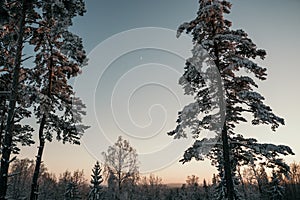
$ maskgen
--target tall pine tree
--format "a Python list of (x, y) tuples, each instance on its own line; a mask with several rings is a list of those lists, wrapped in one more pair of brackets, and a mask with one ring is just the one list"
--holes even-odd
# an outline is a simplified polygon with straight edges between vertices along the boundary
[[(234, 185), (239, 183), (236, 177), (236, 169), (238, 165), (249, 164), (252, 159), (261, 161), (265, 158), (270, 165), (274, 165), (286, 172), (290, 169), (278, 156), (283, 155), (294, 154), (290, 148), (282, 145), (260, 144), (254, 139), (244, 137), (234, 130), (239, 123), (248, 122), (248, 116), (252, 114), (251, 125), (269, 124), (274, 132), (285, 120), (274, 114), (271, 108), (264, 103), (264, 97), (255, 90), (258, 86), (253, 79), (266, 80), (266, 68), (260, 66), (253, 61), (257, 58), (264, 59), (266, 55), (265, 51), (258, 48), (243, 30), (232, 30), (230, 21), (223, 16), (230, 13), (231, 3), (224, 0), (199, 0), (199, 8), (196, 18), (190, 22), (183, 23), (178, 29), (178, 37), (183, 32), (190, 33), (193, 38), (194, 47), (192, 51), (192, 57), (187, 60), (184, 73), (178, 82), (183, 86), (185, 94), (194, 96), (195, 102), (185, 106), (179, 114), (176, 128), (168, 134), (177, 138), (186, 137), (188, 131), (196, 140), (194, 145), (185, 152), (182, 162), (186, 162), (192, 159), (201, 160), (208, 157), (219, 171), (220, 182), (218, 187), (219, 191), (218, 199), (238, 199), (239, 197)], [(200, 138), (202, 131), (215, 131), (216, 138)]]
[[(4, 126), (3, 120), (1, 123), (5, 129), (3, 134), (1, 134), (2, 142), (2, 150), (0, 170), (0, 200), (4, 200), (6, 195), (7, 187), (7, 182), (9, 165), (11, 161), (10, 158), (11, 154), (14, 150), (14, 136), (18, 127), (26, 131), (31, 131), (29, 127), (22, 127), (18, 125), (16, 127), (16, 122), (19, 122), (22, 118), (30, 116), (30, 113), (23, 109), (19, 109), (23, 106), (18, 106), (17, 102), (26, 90), (20, 87), (20, 80), (21, 82), (25, 71), (21, 69), (23, 60), (22, 55), (24, 44), (30, 36), (30, 29), (27, 25), (27, 20), (34, 21), (37, 14), (34, 9), (33, 4), (33, 0), (24, 0), (18, 1), (9, 0), (5, 1), (1, 1), (0, 8), (0, 12), (4, 14), (1, 18), (0, 22), (1, 28), (1, 42), (1, 53), (2, 57), (0, 62), (1, 72), (9, 72), (11, 81), (4, 83), (9, 85), (9, 90), (3, 92), (8, 92), (8, 101), (7, 110), (1, 113), (5, 116), (6, 121)], [(3, 77), (1, 77), (1, 81), (3, 81)], [(3, 104), (6, 100), (2, 100)]]
[(68, 1), (44, 1), (40, 2), (39, 7), (42, 12), (38, 25), (33, 31), (33, 36), (30, 41), (30, 44), (35, 46), (35, 64), (28, 82), (32, 88), (32, 92), (34, 95), (34, 111), (39, 124), (39, 143), (35, 169), (32, 181), (32, 186), (30, 199), (33, 200), (37, 198), (38, 194), (38, 185), (39, 169), (42, 161), (42, 157), (46, 141), (52, 141), (54, 133), (56, 135), (56, 139), (64, 143), (67, 142), (74, 144), (80, 144), (80, 139), (83, 133), (89, 127), (82, 124), (82, 115), (85, 115), (85, 106), (78, 97), (76, 97), (72, 87), (69, 82), (69, 79), (76, 76), (81, 72), (81, 68), (86, 64), (86, 54), (83, 48), (82, 39), (68, 30), (72, 24), (72, 20), (75, 16), (84, 14), (85, 10), (84, 2), (82, 0)]

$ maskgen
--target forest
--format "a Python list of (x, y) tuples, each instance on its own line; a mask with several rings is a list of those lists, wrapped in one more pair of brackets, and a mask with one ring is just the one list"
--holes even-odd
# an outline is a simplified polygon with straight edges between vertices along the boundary
[[(187, 176), (186, 183), (179, 185), (169, 185), (164, 183), (163, 179), (153, 174), (146, 176), (140, 175), (137, 170), (135, 175), (124, 179), (121, 184), (122, 190), (117, 190), (118, 180), (117, 171), (113, 171), (109, 177), (105, 178), (107, 175), (104, 171), (106, 165), (100, 165), (97, 161), (91, 170), (93, 175), (88, 181), (83, 170), (77, 170), (73, 172), (67, 170), (58, 176), (48, 171), (47, 167), (42, 164), (39, 181), (39, 195), (38, 199), (51, 200), (55, 199), (59, 200), (70, 199), (99, 199), (103, 200), (116, 199), (131, 199), (154, 200), (158, 199), (173, 200), (183, 200), (187, 199), (194, 200), (211, 200), (219, 198), (215, 192), (218, 187), (219, 177), (213, 173), (211, 180), (201, 180), (195, 175)], [(237, 188), (241, 199), (259, 199), (263, 200), (274, 199), (292, 200), (300, 198), (300, 164), (294, 163), (290, 164), (290, 178), (282, 177), (278, 177), (273, 173), (268, 175), (263, 166), (253, 167), (248, 167), (238, 171), (241, 184)], [(12, 164), (10, 174), (16, 174), (9, 181), (8, 193), (9, 199), (25, 199), (29, 196), (31, 179), (34, 168), (34, 160), (24, 159), (17, 160)]]
[[(145, 175), (140, 172), (139, 152), (131, 145), (130, 140), (121, 136), (102, 153), (103, 160), (95, 161), (95, 165), (90, 167), (91, 177), (86, 177), (84, 170), (66, 171), (60, 174), (52, 173), (43, 162), (47, 144), (56, 141), (63, 144), (82, 145), (82, 139), (91, 127), (84, 119), (87, 115), (87, 106), (77, 94), (73, 83), (77, 77), (83, 76), (90, 63), (82, 37), (73, 31), (74, 19), (83, 16), (88, 12), (85, 0), (0, 0), (0, 7), (0, 144), (0, 200), (70, 200), (74, 199), (103, 200), (144, 200), (158, 199), (221, 200), (293, 200), (300, 199), (300, 165), (296, 162), (288, 163), (284, 160), (285, 156), (295, 155), (293, 149), (286, 144), (263, 142), (242, 132), (238, 128), (241, 123), (252, 127), (262, 125), (269, 127), (274, 132), (287, 123), (284, 118), (276, 114), (268, 104), (272, 104), (272, 100), (267, 100), (259, 91), (261, 83), (267, 79), (267, 68), (260, 63), (268, 56), (265, 50), (259, 48), (245, 30), (233, 28), (234, 20), (227, 16), (231, 13), (232, 2), (225, 0), (199, 0), (195, 19), (178, 25), (176, 37), (190, 36), (192, 45), (191, 56), (186, 58), (178, 83), (182, 89), (184, 94), (191, 97), (192, 102), (182, 106), (176, 117), (173, 130), (163, 133), (166, 137), (181, 141), (188, 137), (193, 138), (193, 143), (183, 152), (179, 162), (184, 164), (193, 160), (199, 161), (208, 160), (217, 172), (208, 180), (203, 179), (196, 174), (187, 175), (186, 182), (176, 186), (164, 183), (162, 178), (152, 173)], [(38, 145), (35, 160), (18, 158), (24, 146)], [(206, 136), (206, 132), (214, 133)], [(100, 54), (99, 59), (104, 59)]]

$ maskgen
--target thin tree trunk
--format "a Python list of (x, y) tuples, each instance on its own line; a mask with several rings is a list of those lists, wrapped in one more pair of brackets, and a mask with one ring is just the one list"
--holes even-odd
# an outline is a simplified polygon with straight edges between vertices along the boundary
[(227, 128), (227, 127), (225, 124), (222, 131), (222, 134), (223, 150), (224, 166), (225, 176), (227, 192), (227, 196), (228, 200), (234, 200), (234, 187), (233, 183), (231, 167), (230, 158), (230, 149), (228, 141)]
[[(221, 76), (217, 76), (217, 80), (219, 96), (220, 99), (219, 99), (221, 111), (221, 123), (223, 119), (224, 120), (224, 124), (223, 126), (221, 135), (223, 152), (224, 166), (225, 178), (226, 184), (227, 196), (228, 200), (234, 200), (235, 195), (232, 174), (230, 158), (230, 154), (231, 150), (229, 146), (228, 137), (227, 127), (226, 123), (226, 109), (227, 111), (226, 104), (226, 99), (225, 99), (222, 81), (222, 77)], [(221, 70), (220, 61), (219, 50), (218, 45), (215, 41), (214, 43), (214, 53), (216, 58), (215, 60), (215, 64), (220, 73), (222, 69)], [(213, 34), (213, 35), (217, 35), (214, 29)]]
[(22, 57), (23, 41), (24, 30), (26, 13), (27, 9), (26, 0), (22, 0), (22, 5), (20, 23), (18, 29), (18, 34), (17, 47), (15, 65), (13, 72), (13, 76), (12, 87), (9, 102), (8, 116), (7, 119), (6, 128), (3, 141), (3, 145), (1, 162), (0, 175), (0, 200), (5, 200), (7, 189), (7, 182), (10, 159), (13, 134), (14, 118), (14, 114), (16, 105), (18, 89), (19, 81), (19, 75)]
[[(43, 132), (44, 132), (44, 128), (46, 123), (46, 113), (44, 113), (42, 117), (42, 119), (40, 123), (39, 134), (39, 140), (40, 144), (38, 148), (38, 155), (37, 153), (35, 168), (32, 181), (32, 185), (31, 189), (30, 200), (37, 200), (38, 198), (38, 180), (40, 172), (40, 168), (42, 161), (42, 157), (44, 149), (45, 144), (45, 140)], [(50, 56), (49, 63), (49, 76), (48, 78), (49, 82), (47, 91), (47, 95), (50, 99), (51, 97), (52, 83), (53, 63), (52, 59)], [(52, 46), (50, 46), (50, 50), (52, 54)]]
[(0, 150), (2, 147), (3, 133), (5, 128), (4, 123), (5, 125), (5, 118), (6, 108), (5, 110), (6, 103), (6, 99), (4, 98), (2, 99), (1, 100), (1, 104), (3, 101), (3, 105), (2, 105), (3, 107), (1, 115), (1, 119), (0, 132)]
[(118, 195), (117, 199), (120, 200), (121, 198), (121, 173), (123, 172), (119, 171), (118, 172)]
[(39, 139), (40, 143), (38, 149), (38, 153), (36, 157), (36, 163), (34, 172), (32, 182), (31, 192), (30, 196), (30, 200), (37, 200), (38, 194), (38, 180), (40, 171), (40, 167), (42, 162), (42, 157), (45, 144), (45, 141), (43, 133), (44, 128), (46, 121), (46, 115), (44, 114), (41, 121), (39, 131)]

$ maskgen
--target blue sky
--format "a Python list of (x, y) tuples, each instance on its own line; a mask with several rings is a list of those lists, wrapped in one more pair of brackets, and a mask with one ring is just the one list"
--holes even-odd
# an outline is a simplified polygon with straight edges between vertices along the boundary
[[(46, 144), (44, 160), (50, 171), (60, 173), (66, 170), (84, 169), (88, 176), (96, 159), (100, 159), (101, 151), (107, 149), (107, 144), (114, 141), (117, 136), (121, 135), (130, 141), (140, 154), (149, 156), (141, 165), (141, 170), (150, 171), (156, 169), (154, 173), (162, 177), (165, 182), (183, 182), (188, 175), (195, 174), (201, 178), (211, 179), (211, 174), (215, 171), (210, 166), (209, 162), (193, 162), (183, 165), (175, 161), (180, 157), (180, 147), (187, 145), (188, 141), (180, 141), (176, 143), (165, 133), (175, 128), (176, 112), (191, 99), (182, 95), (182, 90), (177, 84), (184, 67), (184, 56), (188, 57), (192, 41), (187, 37), (177, 40), (174, 32), (181, 23), (192, 20), (196, 15), (198, 6), (197, 1), (163, 0), (117, 0), (86, 0), (87, 12), (85, 16), (76, 18), (72, 30), (82, 37), (87, 51), (90, 57), (90, 63), (79, 79), (75, 81), (76, 88), (83, 91), (78, 92), (89, 107), (85, 122), (93, 127), (87, 131), (87, 135), (84, 139), (84, 145), (78, 147), (56, 143)], [(268, 54), (266, 59), (258, 63), (267, 67), (269, 76), (267, 80), (259, 83), (259, 91), (265, 96), (267, 104), (271, 106), (276, 113), (286, 119), (286, 126), (280, 127), (275, 134), (267, 126), (253, 127), (247, 124), (241, 125), (238, 129), (247, 136), (258, 138), (262, 142), (271, 142), (277, 144), (286, 144), (292, 147), (296, 155), (285, 159), (290, 162), (300, 160), (298, 120), (300, 94), (296, 88), (300, 86), (298, 57), (300, 42), (298, 38), (300, 34), (300, 1), (294, 0), (283, 1), (279, 0), (262, 0), (241, 1), (233, 0), (232, 12), (228, 17), (233, 23), (233, 28), (243, 28), (258, 46), (266, 50)], [(124, 54), (116, 55), (118, 50), (122, 49), (126, 43), (116, 43), (123, 30), (131, 40), (127, 41), (129, 46), (138, 41), (157, 38), (162, 44), (166, 43), (172, 50), (182, 46), (180, 55), (159, 49), (151, 48), (131, 50)], [(138, 33), (134, 29), (145, 27), (156, 27), (165, 29), (157, 29), (166, 35), (160, 37), (154, 35), (158, 32), (148, 29)], [(21, 156), (34, 158), (36, 147), (25, 147)], [(112, 56), (117, 58), (108, 66), (101, 66), (105, 59)], [(165, 151), (155, 153), (155, 149), (161, 149)], [(107, 141), (101, 141), (104, 137)]]

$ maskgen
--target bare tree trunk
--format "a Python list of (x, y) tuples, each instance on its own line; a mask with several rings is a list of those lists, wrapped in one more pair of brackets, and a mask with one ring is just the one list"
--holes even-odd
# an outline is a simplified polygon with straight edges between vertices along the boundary
[(225, 181), (226, 179), (227, 196), (228, 200), (234, 200), (234, 187), (233, 183), (231, 167), (230, 158), (230, 149), (228, 141), (227, 128), (226, 124), (225, 124), (222, 131), (223, 152), (224, 163)]
[[(218, 88), (219, 96), (220, 108), (225, 110), (221, 111), (221, 120), (224, 120), (224, 123), (221, 134), (223, 152), (224, 166), (225, 178), (226, 184), (227, 196), (228, 200), (234, 200), (235, 195), (232, 174), (230, 158), (230, 154), (231, 150), (229, 146), (228, 137), (227, 127), (226, 122), (226, 100), (223, 92), (222, 83), (222, 77), (217, 76), (218, 78), (217, 82), (219, 89)], [(220, 73), (221, 69), (220, 64), (220, 60), (218, 44), (215, 41), (214, 46), (214, 53), (216, 58), (215, 60), (215, 64)], [(213, 35), (217, 34), (214, 28)]]
[(118, 192), (117, 199), (120, 200), (121, 198), (121, 183), (122, 185), (121, 176), (121, 172), (122, 174), (121, 170), (119, 171), (118, 172)]
[(0, 134), (0, 150), (2, 147), (3, 133), (5, 129), (5, 120), (6, 108), (5, 110), (6, 103), (6, 99), (4, 98), (2, 99), (1, 97), (1, 103), (3, 107), (1, 114)]
[(13, 72), (13, 79), (11, 92), (9, 102), (8, 114), (5, 133), (4, 135), (3, 144), (1, 163), (0, 174), (0, 200), (5, 200), (7, 189), (7, 182), (10, 159), (13, 134), (14, 120), (14, 114), (16, 105), (18, 89), (19, 81), (19, 75), (22, 57), (23, 43), (23, 39), (25, 22), (27, 7), (27, 0), (23, 0), (22, 5), (20, 23), (18, 29), (18, 34), (17, 47), (15, 65)]
[(39, 139), (40, 143), (38, 149), (38, 153), (36, 157), (36, 161), (35, 168), (32, 181), (32, 185), (31, 189), (30, 200), (37, 200), (38, 196), (38, 180), (40, 171), (40, 167), (42, 162), (42, 157), (45, 144), (45, 141), (43, 133), (44, 128), (46, 121), (46, 115), (44, 114), (41, 121), (39, 131)]
[[(37, 200), (38, 198), (38, 180), (40, 172), (40, 168), (42, 161), (42, 157), (44, 149), (45, 144), (45, 140), (43, 132), (44, 132), (44, 128), (46, 123), (46, 113), (44, 113), (42, 117), (42, 119), (40, 123), (39, 134), (39, 140), (40, 144), (38, 148), (38, 155), (37, 153), (35, 168), (32, 181), (32, 185), (31, 189), (30, 200)], [(52, 83), (53, 63), (52, 59), (50, 56), (49, 63), (49, 75), (48, 80), (49, 78), (49, 83), (47, 91), (47, 95), (50, 99), (51, 97)], [(52, 46), (50, 46), (50, 50), (52, 54)]]

